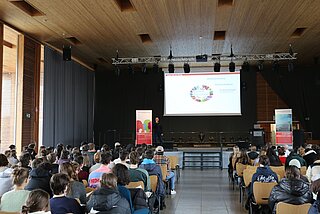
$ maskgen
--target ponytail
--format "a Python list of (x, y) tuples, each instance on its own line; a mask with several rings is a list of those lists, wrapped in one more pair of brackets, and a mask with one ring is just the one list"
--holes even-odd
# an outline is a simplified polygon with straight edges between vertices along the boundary
[(23, 205), (22, 208), (21, 213), (24, 214), (29, 214), (30, 211), (30, 207), (29, 207), (25, 205)]

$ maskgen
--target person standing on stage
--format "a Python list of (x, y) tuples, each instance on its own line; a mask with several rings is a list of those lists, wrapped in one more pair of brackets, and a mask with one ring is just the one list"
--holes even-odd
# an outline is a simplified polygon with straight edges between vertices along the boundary
[(163, 133), (162, 126), (159, 121), (159, 117), (156, 117), (155, 120), (155, 124), (154, 122), (152, 129), (153, 127), (153, 142), (156, 143), (159, 141), (162, 145), (163, 142), (162, 137), (163, 137)]

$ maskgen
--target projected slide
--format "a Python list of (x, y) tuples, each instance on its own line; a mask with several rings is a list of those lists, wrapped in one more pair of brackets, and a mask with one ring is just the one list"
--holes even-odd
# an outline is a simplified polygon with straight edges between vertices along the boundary
[(236, 115), (241, 115), (240, 81), (240, 72), (223, 72), (215, 73), (212, 72), (208, 73), (165, 73), (165, 95), (164, 104), (165, 107), (164, 116), (211, 116)]

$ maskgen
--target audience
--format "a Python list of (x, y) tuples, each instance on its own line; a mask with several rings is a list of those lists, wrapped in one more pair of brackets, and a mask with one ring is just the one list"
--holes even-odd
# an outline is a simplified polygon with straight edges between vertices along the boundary
[(104, 173), (109, 173), (112, 171), (110, 167), (109, 166), (110, 162), (112, 158), (112, 156), (108, 153), (102, 153), (101, 156), (101, 165), (100, 167), (89, 174), (89, 186), (93, 188), (99, 187), (98, 186), (100, 182), (101, 175)]
[(269, 159), (270, 163), (270, 166), (282, 166), (282, 164), (278, 156), (273, 148), (269, 148), (267, 151), (267, 155)]
[(310, 208), (308, 214), (316, 214), (320, 213), (320, 179), (318, 179), (313, 182), (312, 183), (310, 188), (312, 193), (315, 195), (316, 195), (316, 199), (312, 206)]
[(57, 162), (58, 165), (60, 165), (67, 162), (70, 162), (69, 157), (69, 152), (67, 150), (63, 150), (61, 153), (59, 160)]
[(54, 175), (53, 175), (50, 181), (50, 186), (52, 190), (53, 194), (53, 198), (50, 199), (50, 204), (51, 212), (54, 214), (71, 213), (76, 214), (80, 214), (84, 213), (82, 210), (80, 205), (75, 199), (66, 197), (70, 183), (70, 181), (69, 176), (63, 173), (58, 173)]
[(48, 193), (40, 189), (36, 189), (36, 190), (31, 191), (28, 197), (24, 206), (22, 206), (22, 214), (51, 214), (50, 210), (49, 201), (50, 197)]
[(269, 199), (269, 205), (274, 214), (276, 213), (276, 207), (277, 203), (282, 202), (293, 204), (297, 205), (307, 203), (311, 203), (312, 201), (312, 194), (309, 188), (309, 184), (301, 179), (300, 178), (300, 173), (298, 168), (293, 166), (289, 166), (286, 170), (286, 178), (282, 179), (272, 190)]
[(88, 180), (89, 174), (89, 172), (85, 170), (89, 170), (86, 168), (85, 167), (83, 163), (83, 156), (79, 155), (81, 156), (77, 156), (74, 161), (79, 164), (79, 170), (77, 174), (78, 174), (78, 177), (79, 181), (86, 180)]
[(285, 167), (287, 167), (290, 161), (294, 159), (298, 160), (299, 161), (301, 166), (305, 166), (307, 165), (306, 162), (301, 155), (301, 148), (299, 154), (294, 151), (290, 153), (290, 155), (286, 158)]
[(151, 186), (149, 174), (146, 170), (138, 167), (139, 161), (139, 155), (136, 151), (132, 151), (129, 155), (130, 161), (129, 173), (130, 179), (131, 182), (135, 182), (142, 181), (144, 184), (144, 189), (145, 191), (149, 191), (151, 190)]
[(60, 165), (60, 173), (63, 173), (69, 176), (70, 180), (70, 183), (69, 188), (67, 193), (67, 197), (76, 199), (80, 201), (80, 204), (86, 204), (86, 192), (84, 184), (78, 181), (78, 177), (76, 172), (75, 169), (71, 163), (64, 163)]
[(257, 153), (257, 151), (255, 150), (257, 150), (256, 146), (251, 146), (250, 148), (250, 152), (248, 152), (248, 155), (249, 159), (253, 161), (254, 160), (258, 158), (259, 157), (259, 153)]
[(25, 186), (28, 184), (29, 170), (25, 168), (15, 168), (12, 173), (12, 179), (14, 187), (14, 189), (3, 194), (1, 198), (0, 209), (1, 211), (12, 212), (17, 212), (21, 210), (22, 205), (24, 205), (29, 194), (29, 190), (24, 190)]
[(278, 156), (283, 166), (284, 164), (285, 166), (287, 156), (285, 152), (285, 151), (284, 147), (278, 147)]
[(89, 174), (90, 173), (95, 170), (99, 168), (101, 165), (100, 160), (101, 162), (101, 152), (99, 151), (95, 153), (94, 156), (94, 160), (95, 164), (92, 166), (91, 167), (89, 170)]
[(314, 163), (315, 160), (317, 160), (317, 156), (318, 156), (316, 152), (315, 150), (314, 152), (314, 150), (310, 148), (306, 148), (305, 151), (305, 155), (303, 157), (304, 160), (306, 161), (307, 167)]
[[(167, 173), (165, 180), (169, 182), (172, 196), (174, 194), (176, 194), (175, 187), (175, 174), (170, 169), (170, 161), (164, 154), (164, 149), (162, 146), (158, 146), (156, 149), (156, 154), (155, 154), (153, 159), (155, 160), (156, 164), (161, 165), (166, 165), (167, 171), (166, 169)], [(161, 175), (164, 176), (166, 175)]]
[(4, 154), (0, 154), (0, 196), (1, 198), (3, 194), (9, 191), (12, 187), (12, 177), (11, 179), (12, 169), (7, 167), (9, 163), (6, 156)]
[(117, 164), (122, 164), (126, 166), (128, 169), (129, 167), (129, 165), (128, 161), (129, 163), (128, 156), (129, 154), (127, 150), (122, 150), (121, 152), (120, 150), (119, 156), (120, 157), (116, 159), (112, 162), (116, 165)]
[(26, 168), (30, 170), (31, 170), (31, 166), (30, 168), (32, 160), (30, 153), (22, 153), (23, 154), (19, 157), (19, 161), (18, 165), (21, 167)]
[(52, 193), (50, 187), (50, 182), (51, 174), (49, 171), (47, 163), (42, 163), (36, 168), (32, 169), (30, 173), (30, 178), (29, 182), (25, 188), (25, 189), (30, 191), (36, 189), (41, 189), (45, 191), (51, 196), (52, 196)]
[(118, 190), (117, 189), (117, 177), (112, 173), (103, 173), (101, 177), (100, 184), (100, 188), (99, 188), (93, 192), (87, 204), (87, 209), (89, 212), (92, 210), (98, 211), (102, 213), (112, 213), (131, 214), (130, 206), (127, 200), (121, 196)]

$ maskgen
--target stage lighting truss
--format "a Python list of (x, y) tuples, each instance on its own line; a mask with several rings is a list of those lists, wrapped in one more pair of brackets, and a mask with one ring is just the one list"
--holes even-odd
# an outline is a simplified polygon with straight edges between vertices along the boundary
[[(218, 61), (222, 62), (226, 62), (235, 61), (242, 61), (240, 62), (249, 61), (275, 61), (273, 60), (282, 61), (290, 60), (288, 61), (296, 60), (297, 53), (276, 53), (274, 54), (250, 54), (236, 55), (231, 58), (229, 55), (218, 55), (208, 56), (207, 62), (213, 62), (213, 63)], [(162, 57), (159, 56), (155, 57), (144, 57), (122, 58), (112, 58), (112, 64), (115, 65), (138, 64), (143, 64), (172, 63), (197, 63), (196, 56), (182, 56), (174, 57), (170, 59), (166, 56)]]

